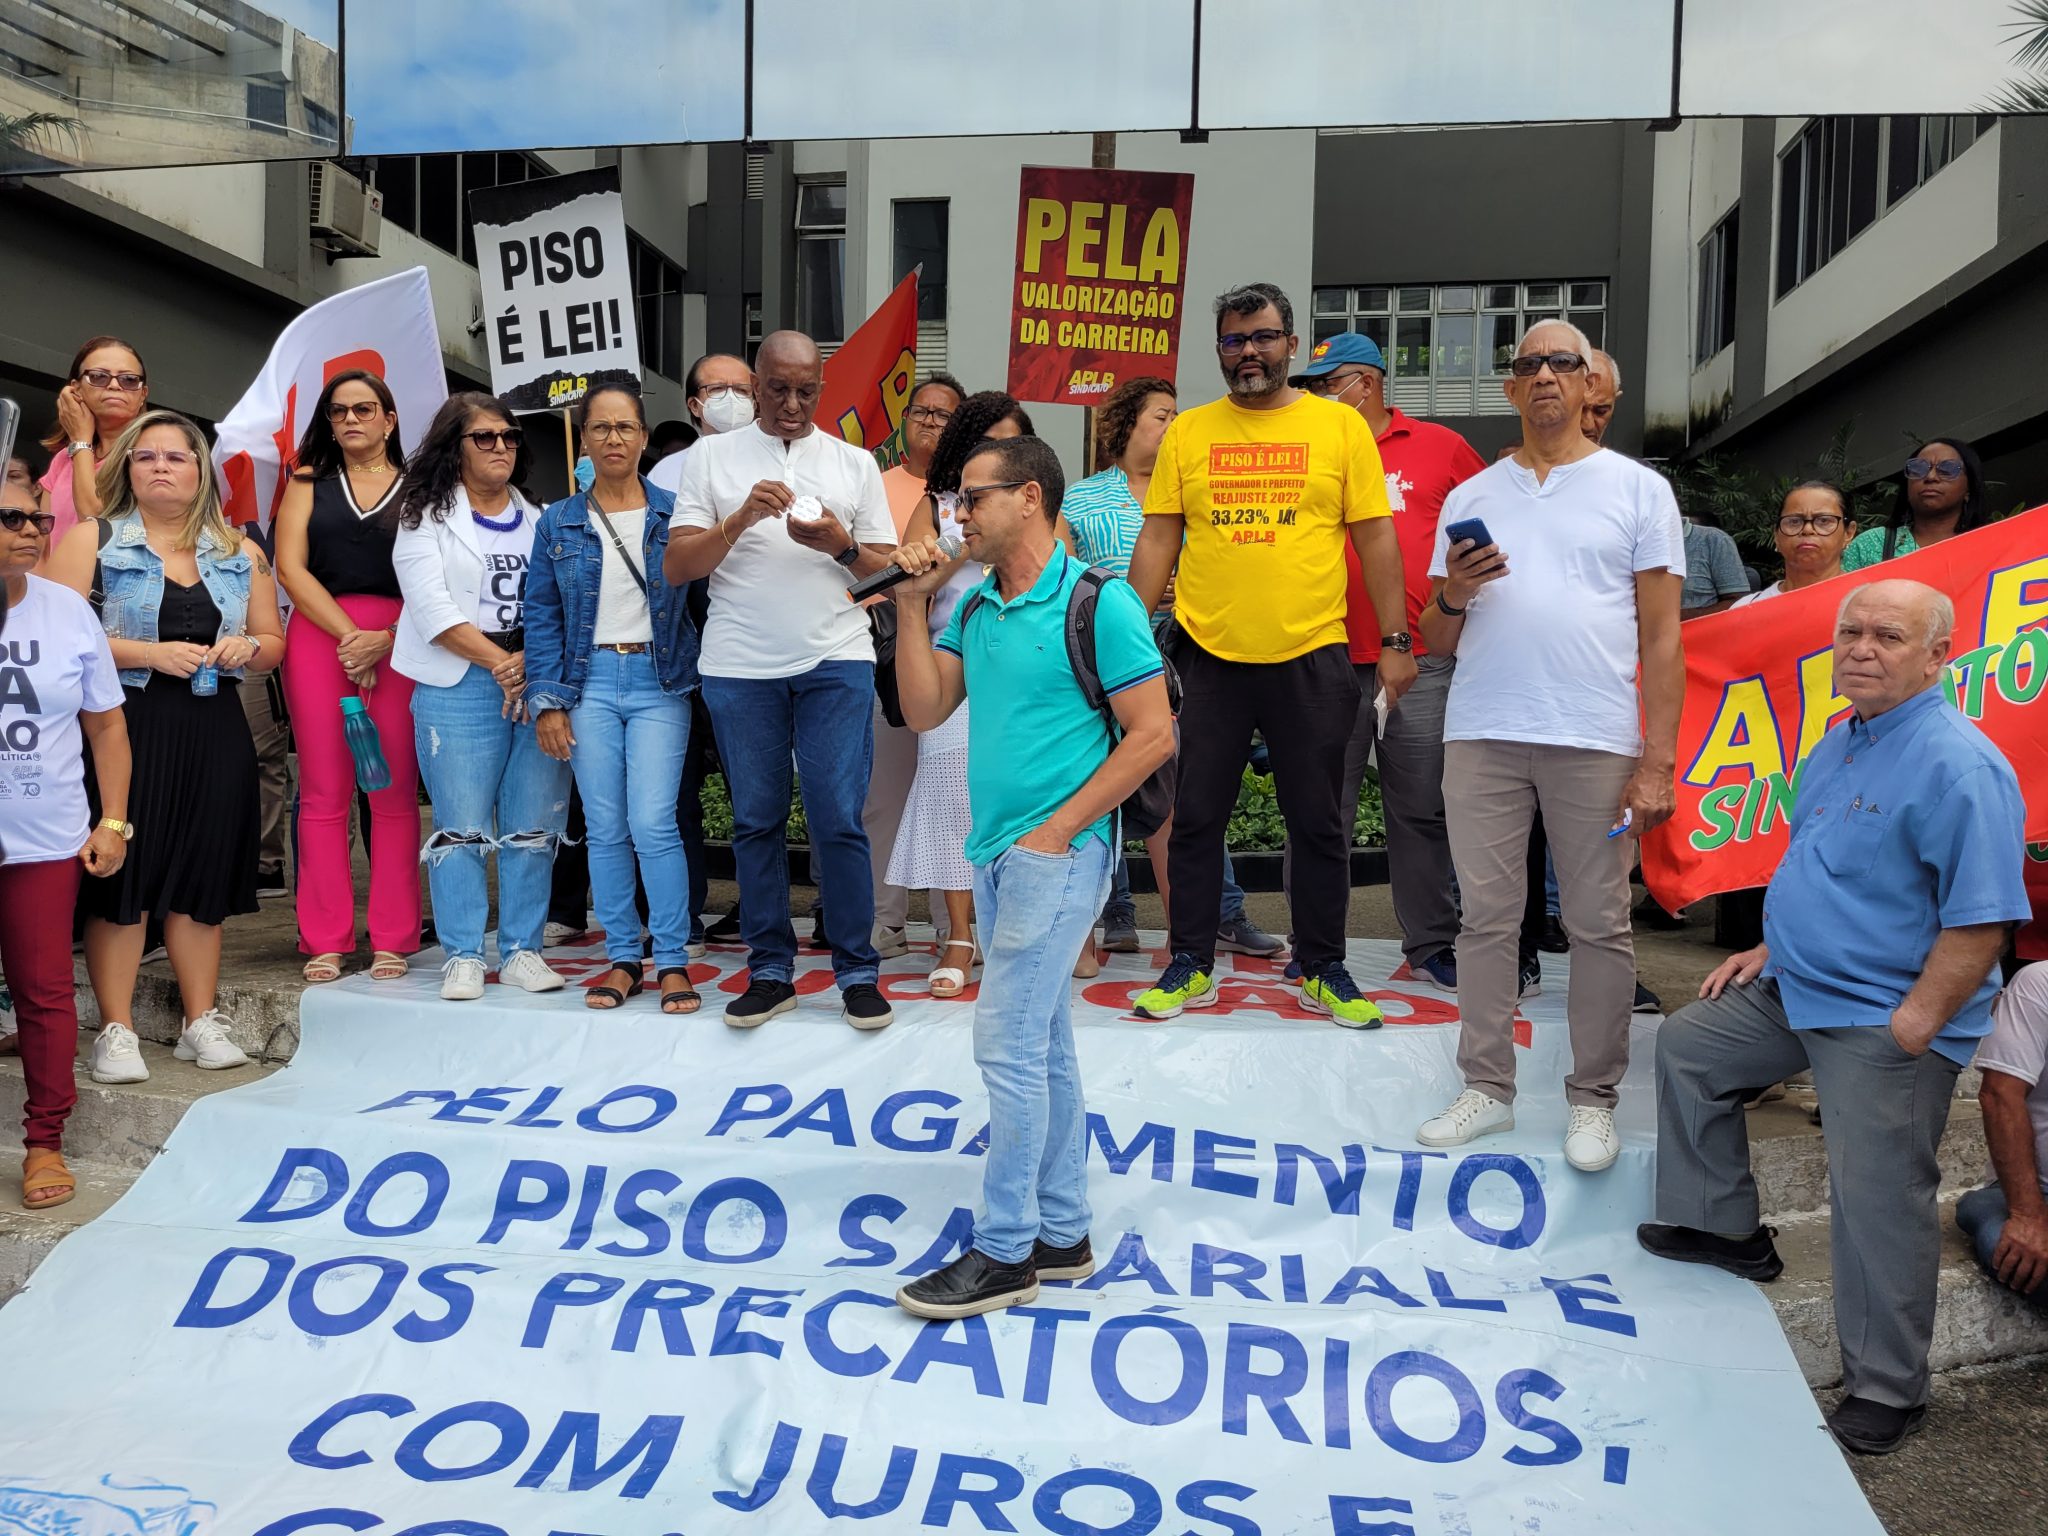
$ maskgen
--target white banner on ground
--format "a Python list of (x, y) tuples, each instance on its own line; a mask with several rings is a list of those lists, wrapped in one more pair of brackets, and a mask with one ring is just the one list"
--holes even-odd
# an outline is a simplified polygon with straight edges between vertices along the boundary
[(494, 393), (517, 411), (538, 411), (573, 405), (599, 384), (624, 384), (638, 393), (642, 373), (618, 167), (604, 167), (475, 191), (470, 200)]
[[(1121, 1016), (1157, 957), (1122, 957), (1076, 997), (1099, 1274), (1004, 1315), (922, 1326), (890, 1303), (898, 1284), (949, 1259), (968, 1237), (986, 1140), (969, 1002), (931, 1003), (918, 955), (884, 967), (900, 1019), (874, 1036), (843, 1025), (823, 959), (799, 962), (804, 1007), (757, 1032), (728, 1031), (717, 1011), (743, 983), (732, 952), (696, 968), (707, 1010), (669, 1019), (645, 996), (612, 1016), (494, 986), (481, 1003), (441, 1004), (430, 962), (402, 982), (309, 989), (301, 1051), (288, 1072), (199, 1102), (128, 1197), (62, 1245), (0, 1317), (0, 1357), (33, 1391), (10, 1421), (0, 1469), (0, 1530), (312, 1536), (733, 1536), (847, 1529), (1153, 1536), (1449, 1536), (1515, 1532), (1716, 1536), (1748, 1528), (1881, 1536), (1759, 1291), (1718, 1272), (1648, 1259), (1631, 1231), (1650, 1211), (1650, 1026), (1638, 1026), (1620, 1162), (1591, 1178), (1562, 1163), (1563, 967), (1523, 1010), (1517, 1130), (1452, 1153), (1417, 1150), (1412, 1131), (1455, 1090), (1453, 1004), (1405, 979), (1395, 945), (1353, 944), (1352, 970), (1388, 1011), (1386, 1029), (1352, 1034), (1302, 1012), (1272, 962), (1236, 960), (1216, 1011), (1152, 1026)], [(602, 957), (590, 948), (568, 968), (593, 980)]]
[(218, 427), (214, 452), (230, 521), (239, 526), (255, 522), (267, 530), (284, 491), (283, 462), (296, 462), (296, 449), (323, 388), (337, 373), (362, 368), (383, 377), (396, 401), (400, 439), (409, 449), (417, 444), (448, 394), (427, 270), (416, 267), (332, 296), (301, 313), (282, 330), (260, 374)]

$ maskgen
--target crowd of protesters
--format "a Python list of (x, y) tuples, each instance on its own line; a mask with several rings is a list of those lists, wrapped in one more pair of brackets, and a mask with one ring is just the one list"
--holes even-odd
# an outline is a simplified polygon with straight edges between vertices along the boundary
[[(247, 1062), (218, 1006), (222, 924), (283, 882), (276, 673), (297, 759), (295, 908), (306, 982), (335, 982), (359, 944), (350, 819), (367, 842), (369, 980), (396, 981), (422, 946), (424, 865), (445, 1000), (564, 987), (542, 951), (594, 913), (607, 965), (582, 1002), (618, 1010), (653, 982), (662, 1014), (699, 1010), (689, 965), (706, 943), (702, 788), (714, 761), (728, 786), (748, 982), (723, 1021), (749, 1030), (799, 1006), (785, 826), (800, 795), (819, 895), (812, 942), (828, 949), (846, 1023), (887, 1027), (879, 964), (906, 951), (910, 891), (932, 893), (934, 999), (964, 998), (986, 964), (974, 1029), (996, 1123), (975, 1247), (902, 1298), (932, 1318), (1013, 1304), (1092, 1267), (1067, 979), (1140, 944), (1116, 806), (1172, 763), (1172, 796), (1145, 845), (1168, 916), (1167, 963), (1132, 1011), (1159, 1020), (1216, 1004), (1218, 952), (1280, 956), (1306, 1007), (1359, 1030), (1382, 1020), (1344, 963), (1353, 825), (1368, 771), (1378, 768), (1397, 925), (1412, 976), (1459, 998), (1461, 1091), (1414, 1139), (1444, 1149), (1514, 1126), (1516, 1004), (1541, 983), (1538, 947), (1571, 946), (1567, 1163), (1590, 1175), (1617, 1159), (1614, 1111), (1638, 1009), (1629, 882), (1638, 840), (1673, 814), (1685, 624), (1923, 549), (1990, 520), (1979, 455), (1954, 436), (1915, 449), (1884, 527), (1859, 528), (1850, 496), (1822, 480), (1794, 486), (1774, 522), (1783, 577), (1759, 591), (1727, 534), (1682, 515), (1666, 478), (1601, 443), (1621, 389), (1620, 366), (1564, 320), (1539, 321), (1521, 338), (1505, 385), (1522, 437), (1490, 465), (1454, 432), (1392, 406), (1380, 346), (1348, 332), (1301, 354), (1289, 297), (1257, 282), (1215, 301), (1220, 398), (1184, 409), (1166, 378), (1126, 379), (1098, 412), (1098, 472), (1070, 486), (1015, 398), (930, 374), (912, 394), (893, 467), (816, 426), (824, 357), (792, 331), (689, 370), (689, 422), (650, 428), (637, 392), (605, 384), (582, 401), (578, 488), (542, 509), (524, 491), (532, 454), (513, 412), (488, 394), (458, 393), (428, 422), (401, 422), (386, 382), (359, 368), (330, 378), (314, 406), (266, 543), (228, 524), (203, 432), (150, 402), (148, 369), (117, 337), (88, 340), (60, 393), (47, 473), (10, 465), (0, 496), (0, 572), (7, 580), (14, 795), (0, 803), (0, 942), (27, 1082), (25, 1205), (71, 1198), (60, 1133), (73, 1098), (72, 940), (80, 935), (100, 1015), (91, 1078), (129, 1084), (149, 1074), (132, 1025), (137, 969), (160, 937), (186, 1010), (176, 1055), (211, 1070)], [(2013, 770), (1940, 696), (1954, 615), (1929, 588), (1887, 580), (1855, 589), (1836, 626), (1835, 678), (1853, 713), (1816, 748), (1799, 785), (1791, 848), (1769, 891), (1730, 898), (1755, 937), (1661, 1033), (1660, 1223), (1642, 1228), (1650, 1251), (1767, 1280), (1780, 1267), (1746, 1173), (1741, 1105), (1793, 1071), (1814, 1071), (1835, 1143), (1886, 1149), (1903, 1182), (1833, 1159), (1849, 1396), (1832, 1427), (1855, 1450), (1891, 1449), (1923, 1414), (1937, 1237), (1934, 1158), (1954, 1076), (1986, 1033), (1984, 1102), (1998, 1180), (1959, 1213), (1986, 1267), (2020, 1292), (2048, 1296), (2048, 972), (1996, 982), (2011, 925), (2028, 916)], [(1250, 922), (1224, 837), (1247, 761), (1269, 764), (1287, 831), (1288, 938)], [(846, 588), (893, 563), (912, 578), (863, 608)], [(1074, 669), (1064, 637), (1085, 610), (1094, 676)]]

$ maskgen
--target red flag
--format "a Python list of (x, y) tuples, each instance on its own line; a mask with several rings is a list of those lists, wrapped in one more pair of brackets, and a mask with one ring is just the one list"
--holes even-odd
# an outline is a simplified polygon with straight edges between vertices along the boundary
[(826, 362), (817, 423), (855, 445), (877, 450), (898, 433), (916, 383), (917, 277), (913, 271)]

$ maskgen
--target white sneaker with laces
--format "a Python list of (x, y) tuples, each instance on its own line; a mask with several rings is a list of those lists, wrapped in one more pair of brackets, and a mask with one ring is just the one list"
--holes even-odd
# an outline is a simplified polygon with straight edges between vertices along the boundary
[(474, 1000), (483, 996), (486, 968), (480, 957), (453, 957), (445, 963), (440, 995), (445, 1000)]
[(544, 925), (544, 944), (548, 946), (560, 945), (583, 936), (589, 930), (550, 920)]
[(109, 1021), (94, 1039), (90, 1054), (90, 1077), (94, 1082), (104, 1084), (127, 1084), (147, 1081), (150, 1075), (136, 1035), (127, 1024)]
[(501, 964), (499, 978), (501, 984), (515, 985), (529, 992), (544, 992), (562, 989), (565, 979), (549, 967), (539, 952), (529, 949), (516, 952)]
[(228, 1038), (226, 1020), (216, 1007), (187, 1022), (174, 1051), (176, 1059), (191, 1062), (206, 1070), (232, 1069), (249, 1064), (249, 1056)]
[(1589, 1173), (1603, 1171), (1616, 1161), (1622, 1146), (1615, 1130), (1613, 1110), (1593, 1106), (1576, 1105), (1571, 1107), (1564, 1145), (1566, 1160), (1577, 1170)]
[(1515, 1123), (1512, 1105), (1473, 1089), (1466, 1089), (1438, 1116), (1424, 1123), (1417, 1132), (1417, 1142), (1428, 1147), (1445, 1147), (1463, 1145), (1479, 1137), (1513, 1129)]

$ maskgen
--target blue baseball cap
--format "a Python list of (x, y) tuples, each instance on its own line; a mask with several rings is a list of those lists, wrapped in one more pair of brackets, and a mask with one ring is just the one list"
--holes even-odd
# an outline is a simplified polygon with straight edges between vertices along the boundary
[(1385, 372), (1385, 363), (1380, 347), (1371, 337), (1352, 332), (1344, 332), (1316, 344), (1312, 350), (1308, 364), (1302, 371), (1302, 377), (1314, 378), (1326, 375), (1345, 365), (1369, 366)]

